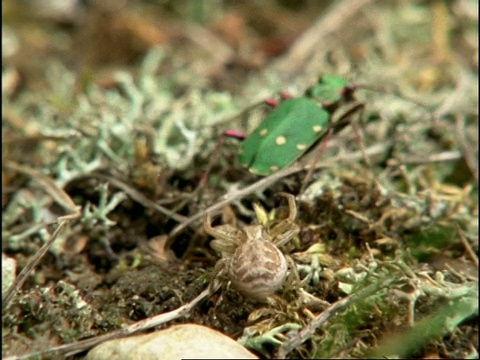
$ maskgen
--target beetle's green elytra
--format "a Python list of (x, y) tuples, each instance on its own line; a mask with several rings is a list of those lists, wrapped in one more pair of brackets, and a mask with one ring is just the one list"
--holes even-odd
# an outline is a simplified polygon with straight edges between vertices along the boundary
[(340, 100), (342, 96), (342, 90), (348, 85), (347, 81), (343, 78), (339, 76), (330, 74), (327, 74), (322, 76), (317, 84), (308, 90), (308, 95), (324, 103), (332, 103)]
[(268, 115), (254, 132), (242, 143), (241, 148), (240, 162), (249, 168), (250, 172), (259, 175), (266, 175), (291, 164), (323, 136), (322, 132), (326, 133), (328, 129), (329, 113), (316, 102), (306, 97), (291, 99), (282, 102), (277, 109)]

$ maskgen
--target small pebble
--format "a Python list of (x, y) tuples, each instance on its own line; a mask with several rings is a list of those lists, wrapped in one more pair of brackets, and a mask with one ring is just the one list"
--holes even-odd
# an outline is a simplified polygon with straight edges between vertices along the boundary
[(17, 263), (15, 259), (10, 257), (9, 257), (3, 253), (2, 254), (2, 298), (6, 291), (12, 284), (16, 277), (16, 271)]
[(148, 360), (197, 358), (248, 359), (259, 359), (253, 354), (233, 339), (215, 330), (202, 326), (194, 324), (185, 324), (183, 325), (176, 325), (164, 330), (157, 331), (152, 333), (108, 341), (99, 345), (91, 350), (87, 355), (85, 360)]

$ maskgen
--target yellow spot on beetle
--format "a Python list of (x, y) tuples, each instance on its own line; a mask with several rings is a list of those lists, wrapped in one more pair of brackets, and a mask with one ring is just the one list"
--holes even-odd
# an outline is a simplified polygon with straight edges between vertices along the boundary
[(317, 133), (321, 131), (322, 130), (322, 126), (316, 125), (315, 124), (312, 128), (315, 133)]
[(276, 145), (280, 146), (285, 144), (287, 140), (286, 139), (284, 136), (280, 136), (275, 139), (275, 141)]
[(263, 129), (259, 132), (260, 136), (264, 136), (268, 134), (268, 130), (266, 128), (264, 129)]
[(302, 151), (306, 149), (306, 145), (304, 144), (297, 144), (296, 146), (297, 150)]
[(270, 168), (271, 172), (274, 172), (280, 169), (279, 168), (278, 166), (271, 166)]

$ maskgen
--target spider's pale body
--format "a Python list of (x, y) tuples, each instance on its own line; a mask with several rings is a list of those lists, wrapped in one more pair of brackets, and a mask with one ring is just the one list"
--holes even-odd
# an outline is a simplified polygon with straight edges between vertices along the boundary
[(278, 247), (288, 242), (299, 232), (299, 228), (294, 222), (296, 211), (295, 201), (293, 195), (284, 194), (288, 200), (290, 213), (288, 218), (267, 229), (262, 225), (252, 225), (239, 229), (230, 225), (222, 225), (212, 228), (210, 219), (207, 215), (205, 226), (206, 232), (215, 238), (210, 245), (223, 257), (218, 262), (214, 271), (215, 278), (219, 276), (226, 277), (236, 289), (246, 296), (259, 300), (263, 300), (271, 295), (283, 285), (287, 276), (288, 268), (288, 263), (285, 256)]

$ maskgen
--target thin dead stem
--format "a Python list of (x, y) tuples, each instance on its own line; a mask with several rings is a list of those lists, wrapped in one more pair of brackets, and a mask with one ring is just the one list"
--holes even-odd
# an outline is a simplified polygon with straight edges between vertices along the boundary
[[(47, 252), (53, 244), (58, 235), (63, 228), (67, 225), (70, 220), (59, 220), (59, 224), (57, 228), (46, 243), (39, 249), (22, 270), (18, 276), (6, 292), (2, 300), (2, 314), (4, 313), (13, 295), (19, 290), (26, 280), (31, 272)], [(75, 216), (76, 219), (79, 215), (79, 214)]]
[(20, 172), (30, 177), (61, 206), (70, 214), (58, 217), (57, 221), (58, 226), (48, 240), (29, 261), (5, 293), (2, 299), (2, 315), (13, 296), (22, 286), (32, 271), (51, 247), (58, 235), (68, 223), (79, 218), (81, 214), (78, 208), (68, 194), (58, 187), (51, 178), (47, 177), (36, 171), (22, 165), (11, 162), (7, 162), (3, 165), (15, 171)]
[(478, 258), (477, 254), (473, 250), (470, 245), (468, 241), (465, 237), (458, 225), (456, 225), (456, 230), (460, 240), (465, 249), (466, 249), (467, 253), (475, 265), (478, 270), (478, 266), (479, 268)]
[(5, 360), (18, 360), (27, 359), (33, 357), (41, 357), (57, 355), (72, 356), (80, 352), (88, 350), (97, 345), (106, 341), (131, 335), (160, 325), (182, 317), (187, 317), (195, 306), (201, 301), (207, 297), (212, 293), (217, 291), (220, 286), (216, 285), (212, 289), (208, 288), (203, 291), (195, 298), (190, 302), (172, 311), (168, 312), (145, 319), (135, 323), (129, 326), (103, 335), (73, 343), (58, 346), (35, 352), (5, 358)]
[(187, 218), (172, 211), (154, 202), (149, 199), (144, 195), (137, 190), (125, 183), (119, 180), (112, 177), (99, 174), (95, 174), (92, 176), (106, 180), (112, 185), (122, 190), (127, 194), (134, 200), (141, 204), (146, 208), (152, 209), (161, 213), (171, 218), (180, 223), (181, 223), (187, 220)]
[(289, 340), (283, 343), (279, 348), (276, 354), (276, 358), (284, 359), (288, 353), (307, 340), (312, 336), (319, 327), (332, 318), (340, 311), (360, 300), (372, 295), (393, 283), (398, 277), (398, 273), (394, 276), (390, 276), (363, 289), (333, 304), (327, 309), (314, 318), (301, 330)]
[[(238, 199), (265, 188), (284, 177), (285, 177), (306, 169), (302, 165), (297, 163), (290, 167), (279, 171), (260, 180), (242, 189), (235, 190), (228, 193), (221, 197), (216, 203), (192, 216), (172, 230), (169, 236), (174, 237), (181, 231), (188, 226), (204, 217), (209, 213), (217, 212), (227, 205)], [(349, 156), (344, 155), (333, 158), (330, 161), (315, 165), (315, 169), (333, 166), (340, 161), (355, 161), (363, 157), (363, 153), (361, 151), (357, 151), (348, 155)], [(386, 143), (378, 144), (366, 149), (366, 153), (370, 155), (378, 154), (384, 152), (390, 144)]]
[(343, 28), (349, 21), (369, 4), (375, 2), (372, 0), (346, 0), (348, 1), (335, 2), (329, 10), (316, 21), (290, 48), (287, 54), (273, 64), (269, 71), (282, 74), (292, 74), (305, 66), (300, 64), (308, 63), (308, 59), (312, 58), (319, 50), (324, 51), (326, 37)]
[(438, 119), (450, 112), (456, 105), (461, 104), (462, 100), (466, 97), (468, 92), (470, 88), (470, 81), (471, 83), (470, 77), (466, 74), (462, 74), (459, 81), (458, 81), (454, 90), (433, 113), (433, 120)]
[(474, 151), (473, 147), (468, 145), (465, 136), (465, 131), (464, 120), (461, 115), (457, 115), (455, 121), (456, 119), (456, 129), (457, 139), (459, 143), (463, 153), (465, 161), (476, 183), (478, 184), (478, 170), (475, 159), (474, 155)]
[(78, 208), (68, 194), (58, 187), (52, 179), (30, 168), (11, 161), (6, 161), (3, 166), (10, 169), (24, 174), (28, 176), (34, 180), (45, 192), (51, 196), (56, 203), (65, 209), (67, 213), (73, 214), (78, 212)]

